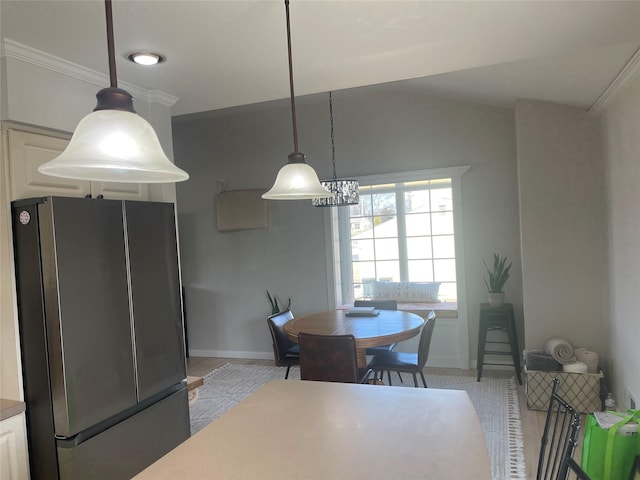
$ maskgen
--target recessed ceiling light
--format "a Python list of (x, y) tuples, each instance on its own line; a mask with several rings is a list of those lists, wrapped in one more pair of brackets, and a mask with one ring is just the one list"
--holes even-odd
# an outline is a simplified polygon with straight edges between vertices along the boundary
[(156, 53), (142, 52), (135, 52), (127, 55), (127, 59), (133, 62), (138, 64), (147, 66), (154, 65), (159, 63), (163, 63), (166, 59), (165, 57), (161, 55)]

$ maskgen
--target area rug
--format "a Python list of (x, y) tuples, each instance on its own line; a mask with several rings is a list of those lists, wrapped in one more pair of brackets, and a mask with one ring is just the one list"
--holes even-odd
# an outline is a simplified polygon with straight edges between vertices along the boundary
[[(486, 442), (491, 458), (493, 480), (516, 480), (525, 479), (525, 469), (517, 387), (515, 379), (496, 379), (484, 377), (479, 383), (475, 377), (425, 374), (429, 388), (440, 388), (467, 391), (477, 412), (485, 434)], [(190, 408), (192, 435), (260, 387), (270, 381), (284, 378), (285, 369), (273, 366), (237, 364), (229, 363), (211, 372), (204, 377), (204, 385), (198, 389), (198, 398)], [(394, 386), (414, 388), (412, 377), (404, 375), (404, 384), (394, 380)], [(299, 379), (299, 368), (292, 366), (289, 378), (292, 382)]]

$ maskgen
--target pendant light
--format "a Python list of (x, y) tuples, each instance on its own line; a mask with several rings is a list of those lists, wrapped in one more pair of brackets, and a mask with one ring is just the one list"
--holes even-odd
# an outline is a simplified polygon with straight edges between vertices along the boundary
[(357, 180), (349, 179), (337, 179), (336, 170), (334, 132), (333, 110), (332, 101), (332, 93), (329, 92), (330, 131), (331, 133), (332, 156), (333, 174), (333, 179), (320, 182), (326, 189), (334, 194), (334, 197), (324, 198), (318, 198), (312, 199), (312, 204), (317, 207), (345, 206), (359, 204), (359, 185)]
[(136, 113), (133, 107), (133, 98), (128, 92), (117, 87), (111, 0), (105, 0), (110, 86), (97, 92), (97, 105), (93, 111), (79, 122), (67, 148), (58, 157), (39, 166), (38, 171), (51, 176), (96, 181), (138, 183), (160, 183), (184, 181), (190, 178), (188, 174), (174, 165), (164, 153), (155, 132), (150, 124)]
[(294, 144), (294, 152), (289, 154), (287, 164), (281, 168), (271, 189), (262, 195), (262, 198), (270, 200), (296, 200), (333, 197), (333, 195), (320, 184), (317, 174), (305, 161), (305, 155), (298, 151), (298, 145), (293, 78), (289, 6), (289, 0), (285, 0), (287, 34), (290, 90), (293, 130)]

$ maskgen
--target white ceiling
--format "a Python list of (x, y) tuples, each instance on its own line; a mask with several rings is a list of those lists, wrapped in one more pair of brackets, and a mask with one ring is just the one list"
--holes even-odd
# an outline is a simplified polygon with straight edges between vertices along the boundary
[[(547, 100), (589, 108), (595, 103), (640, 47), (640, 1), (514, 1), (290, 0), (295, 96), (380, 84), (380, 88), (405, 88), (508, 107), (518, 98)], [(174, 116), (286, 98), (289, 94), (284, 0), (114, 0), (113, 9), (118, 78), (146, 89), (162, 91), (179, 98), (171, 111)], [(1, 36), (7, 39), (106, 74), (107, 64), (104, 3), (100, 0), (0, 0)], [(124, 56), (135, 50), (153, 50), (167, 55), (165, 64), (145, 68), (126, 61)]]

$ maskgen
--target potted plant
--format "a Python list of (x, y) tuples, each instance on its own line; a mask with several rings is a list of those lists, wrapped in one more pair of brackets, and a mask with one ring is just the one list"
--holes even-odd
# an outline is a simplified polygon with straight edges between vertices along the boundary
[(291, 310), (291, 298), (288, 298), (288, 303), (286, 309), (281, 309), (279, 305), (278, 300), (275, 294), (271, 295), (269, 291), (267, 289), (266, 294), (271, 306), (272, 314), (273, 315), (274, 315), (281, 312), (282, 311), (287, 311)]
[(484, 279), (486, 285), (488, 289), (489, 297), (489, 305), (492, 307), (499, 307), (503, 305), (505, 294), (503, 289), (505, 284), (508, 279), (511, 266), (511, 262), (507, 263), (507, 257), (502, 257), (494, 252), (493, 269), (490, 269), (484, 260), (483, 261), (488, 273), (489, 279), (490, 280)]

